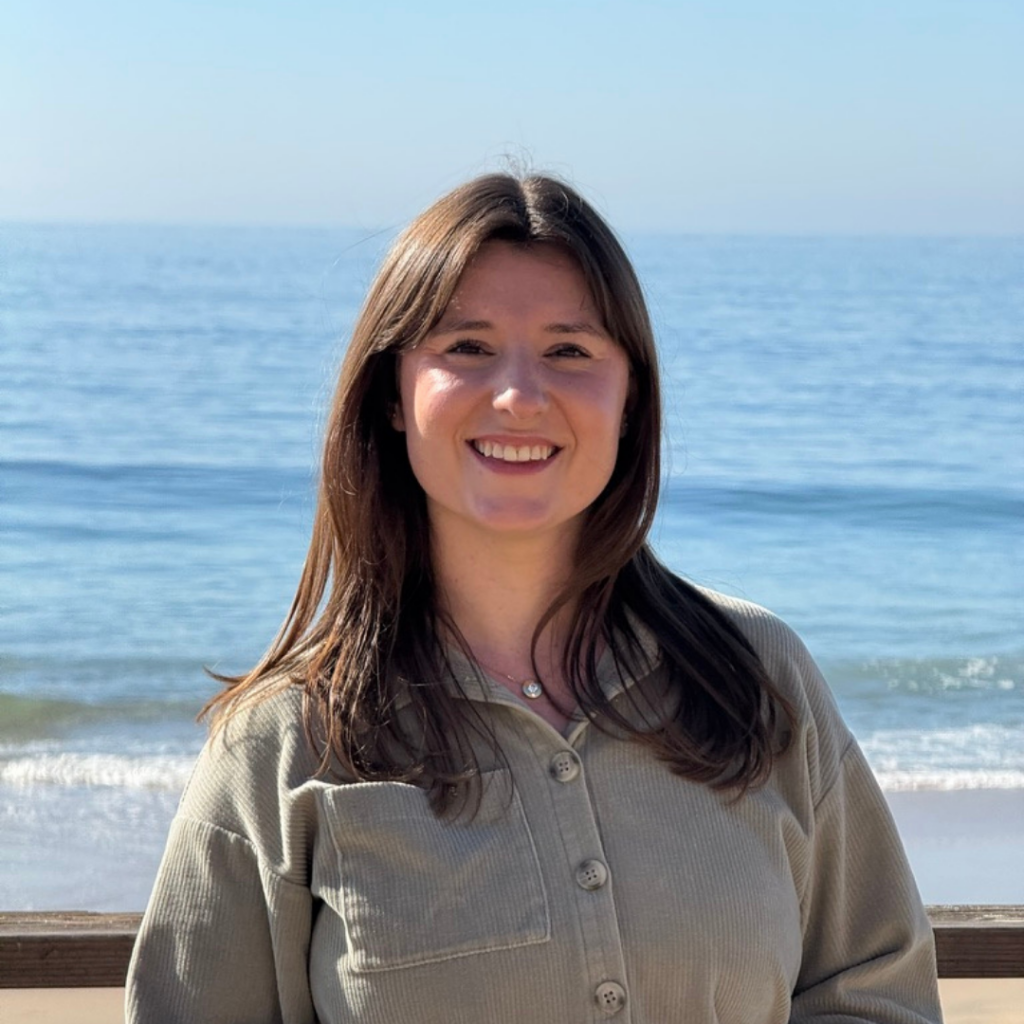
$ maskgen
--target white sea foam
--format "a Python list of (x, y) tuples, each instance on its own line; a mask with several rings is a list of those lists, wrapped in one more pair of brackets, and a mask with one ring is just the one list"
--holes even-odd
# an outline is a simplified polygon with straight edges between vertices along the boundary
[(181, 790), (187, 781), (195, 758), (175, 755), (125, 756), (121, 755), (57, 753), (15, 758), (0, 762), (0, 782), (17, 786), (47, 785), (66, 786), (100, 786), (138, 789)]
[(1019, 727), (976, 722), (971, 725), (924, 730), (907, 729), (877, 729), (859, 737), (862, 748), (883, 788), (889, 790), (931, 789), (935, 790), (1024, 788), (1024, 735)]
[[(83, 786), (180, 791), (187, 781), (193, 762), (193, 758), (167, 755), (130, 757), (115, 755), (65, 753), (16, 758), (0, 763), (0, 783), (22, 787), (43, 785), (68, 787)], [(876, 778), (883, 790), (894, 792), (922, 790), (944, 791), (982, 789), (1024, 789), (1024, 768), (952, 769), (947, 767), (901, 766), (886, 758), (886, 765), (873, 764)]]
[(907, 769), (891, 771), (875, 771), (876, 778), (882, 789), (889, 792), (930, 790), (937, 791), (1001, 789), (1024, 789), (1024, 770), (982, 771), (943, 771)]

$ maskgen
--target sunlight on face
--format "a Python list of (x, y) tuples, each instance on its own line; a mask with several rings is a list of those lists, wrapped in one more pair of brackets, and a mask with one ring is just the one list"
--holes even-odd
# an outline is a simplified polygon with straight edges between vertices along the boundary
[(630, 374), (627, 353), (606, 332), (578, 265), (558, 248), (542, 245), (527, 248), (503, 242), (486, 242), (464, 273), (440, 322), (416, 349), (401, 356), (399, 377), (400, 403), (393, 425), (406, 433), (411, 466), (426, 495), (433, 530), (476, 529), (522, 535), (558, 530), (571, 539), (581, 513), (600, 495), (612, 474), (617, 457)]

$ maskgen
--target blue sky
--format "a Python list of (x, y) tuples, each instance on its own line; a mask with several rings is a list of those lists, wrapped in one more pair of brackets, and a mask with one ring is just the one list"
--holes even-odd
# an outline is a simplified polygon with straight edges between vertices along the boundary
[(5, 0), (0, 27), (0, 220), (142, 221), (179, 223), (334, 224), (365, 228), (394, 226), (463, 178), (503, 165), (507, 154), (576, 182), (624, 230), (823, 233), (1024, 234), (1024, 3), (1017, 0), (783, 0), (534, 2), (353, 0), (277, 2)]

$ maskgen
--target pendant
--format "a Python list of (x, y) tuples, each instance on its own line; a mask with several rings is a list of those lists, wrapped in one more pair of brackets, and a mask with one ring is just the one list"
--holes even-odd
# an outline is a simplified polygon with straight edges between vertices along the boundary
[(541, 685), (536, 680), (526, 680), (522, 685), (521, 689), (524, 696), (531, 700), (534, 700), (542, 696), (544, 691)]

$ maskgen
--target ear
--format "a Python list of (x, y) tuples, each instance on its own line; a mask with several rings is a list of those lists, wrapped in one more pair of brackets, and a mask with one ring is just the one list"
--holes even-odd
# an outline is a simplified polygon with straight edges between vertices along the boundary
[(406, 428), (402, 406), (400, 399), (390, 403), (390, 421), (393, 429), (399, 432), (404, 432)]
[(627, 435), (629, 427), (629, 414), (635, 407), (637, 399), (637, 385), (634, 369), (630, 367), (628, 386), (620, 427), (620, 440)]
[(406, 428), (402, 403), (401, 378), (401, 370), (402, 358), (401, 353), (392, 353), (393, 365), (394, 398), (389, 403), (388, 410), (390, 423), (393, 429), (398, 432), (405, 432)]

